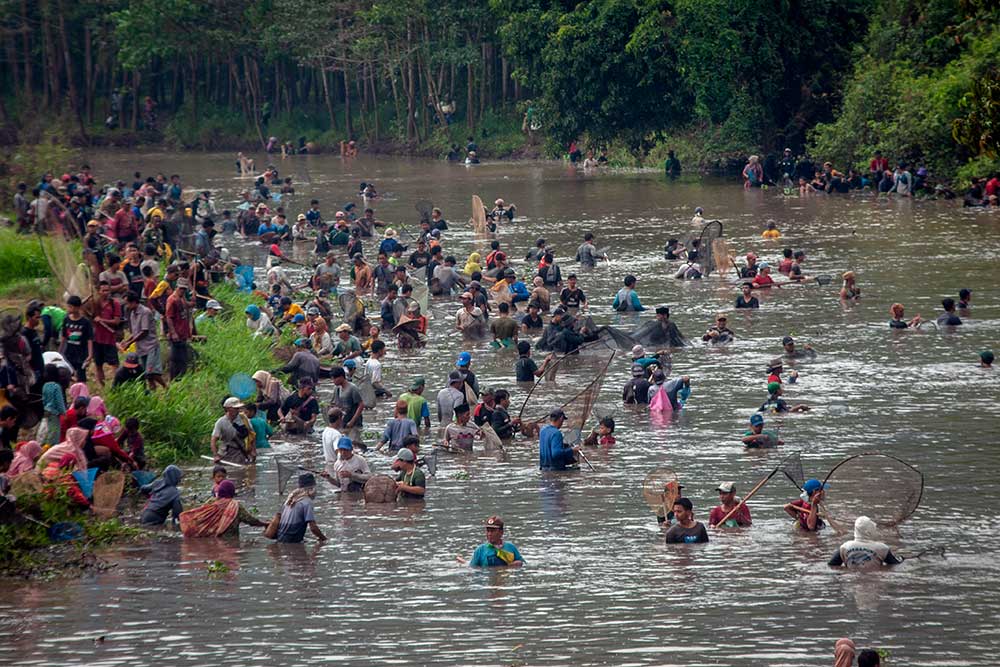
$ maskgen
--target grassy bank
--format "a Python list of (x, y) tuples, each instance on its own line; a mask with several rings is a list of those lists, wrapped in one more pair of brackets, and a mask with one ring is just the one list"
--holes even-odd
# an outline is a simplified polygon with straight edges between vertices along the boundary
[(51, 275), (48, 264), (41, 247), (37, 236), (18, 234), (11, 228), (0, 227), (0, 307), (12, 307), (19, 308), (30, 299), (40, 299), (49, 304), (58, 298), (56, 282)]
[[(221, 404), (229, 394), (228, 381), (233, 374), (239, 372), (251, 374), (260, 369), (273, 370), (283, 365), (272, 354), (270, 341), (263, 338), (253, 338), (245, 325), (244, 307), (260, 300), (227, 286), (214, 286), (212, 294), (224, 304), (224, 313), (198, 330), (208, 338), (205, 342), (193, 344), (195, 359), (193, 369), (163, 390), (148, 394), (144, 384), (136, 382), (107, 390), (104, 396), (110, 412), (123, 420), (127, 417), (138, 417), (145, 441), (146, 453), (153, 467), (188, 460), (209, 452), (209, 441), (214, 422), (223, 414)], [(166, 363), (167, 355), (164, 347), (163, 358)]]

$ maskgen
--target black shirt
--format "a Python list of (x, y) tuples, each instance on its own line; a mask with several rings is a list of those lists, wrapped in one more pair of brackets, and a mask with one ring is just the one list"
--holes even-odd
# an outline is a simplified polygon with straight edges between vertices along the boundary
[(890, 328), (897, 329), (905, 329), (909, 326), (907, 322), (900, 320), (891, 320), (889, 323)]
[(529, 312), (521, 319), (521, 325), (529, 329), (540, 329), (544, 328), (544, 322), (540, 314), (532, 316)]
[(75, 320), (67, 315), (63, 323), (62, 333), (66, 346), (65, 357), (79, 363), (86, 359), (88, 354), (88, 344), (93, 338), (93, 328), (91, 322), (85, 317)]
[(533, 382), (536, 378), (535, 373), (539, 368), (532, 358), (528, 356), (521, 356), (515, 363), (515, 373), (517, 382)]
[(749, 301), (746, 300), (742, 294), (736, 299), (736, 308), (749, 308), (754, 309), (759, 308), (759, 301), (756, 296), (751, 296)]
[(21, 333), (28, 343), (30, 350), (30, 365), (36, 374), (36, 383), (40, 382), (44, 368), (43, 346), (37, 330), (27, 327), (23, 327)]
[(498, 436), (502, 439), (509, 439), (513, 437), (514, 433), (514, 428), (507, 410), (501, 406), (497, 405), (494, 410), (491, 420), (491, 425)]
[(572, 289), (567, 287), (562, 290), (560, 294), (560, 302), (568, 308), (579, 308), (582, 303), (586, 301), (585, 293), (580, 288)]
[(305, 398), (301, 397), (297, 391), (285, 399), (282, 405), (282, 411), (286, 416), (294, 412), (298, 407), (297, 416), (304, 421), (308, 421), (318, 414), (319, 410), (319, 404), (315, 397), (311, 395)]
[(420, 268), (428, 265), (431, 256), (428, 252), (419, 250), (410, 254), (408, 261), (409, 265), (415, 268)]
[(121, 270), (126, 276), (128, 283), (128, 290), (133, 293), (141, 296), (143, 291), (143, 286), (144, 280), (141, 271), (141, 265), (134, 265), (129, 262), (125, 262), (122, 266)]
[(113, 387), (119, 386), (127, 382), (141, 378), (144, 371), (141, 365), (134, 368), (126, 368), (123, 364), (115, 373), (113, 381)]

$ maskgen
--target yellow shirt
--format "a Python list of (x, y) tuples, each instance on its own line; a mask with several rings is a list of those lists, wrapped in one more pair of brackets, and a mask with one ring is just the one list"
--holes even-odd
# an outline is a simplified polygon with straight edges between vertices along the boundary
[(778, 239), (781, 235), (780, 231), (776, 229), (768, 229), (763, 232), (761, 236), (766, 239)]
[(304, 310), (297, 303), (292, 303), (285, 311), (283, 317), (285, 319), (289, 319), (293, 318), (296, 314), (301, 314), (305, 315)]
[(148, 299), (155, 299), (161, 297), (165, 293), (173, 289), (168, 281), (162, 279), (157, 285), (153, 292), (149, 295)]

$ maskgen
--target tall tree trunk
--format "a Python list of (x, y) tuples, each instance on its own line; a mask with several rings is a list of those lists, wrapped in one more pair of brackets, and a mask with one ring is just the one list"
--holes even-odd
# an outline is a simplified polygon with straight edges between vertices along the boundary
[(29, 27), (28, 10), (28, 0), (22, 0), (21, 5), (22, 43), (23, 73), (24, 88), (25, 100), (30, 108), (32, 99), (34, 93), (33, 88), (33, 70), (32, 65), (34, 60), (31, 56), (31, 42), (30, 40), (32, 31)]
[(140, 86), (141, 80), (139, 70), (132, 71), (132, 84), (131, 88), (132, 92), (132, 106), (131, 129), (135, 131), (138, 127), (138, 123), (140, 102)]
[(62, 3), (60, 0), (58, 7), (59, 11), (59, 25), (60, 39), (62, 48), (69, 94), (70, 104), (77, 121), (80, 132), (82, 138), (89, 143), (89, 138), (84, 123), (74, 75), (72, 67), (72, 61), (70, 57), (69, 45), (65, 22), (65, 14)]
[(489, 74), (487, 58), (487, 45), (484, 41), (481, 45), (481, 54), (482, 72), (480, 78), (480, 88), (478, 118), (481, 121), (484, 115), (486, 106), (486, 100), (488, 92), (488, 84)]
[(328, 82), (327, 74), (325, 69), (321, 68), (319, 70), (319, 76), (321, 77), (323, 92), (329, 116), (330, 126), (330, 130), (336, 130), (337, 126), (335, 115), (334, 106)]
[(353, 139), (353, 127), (351, 119), (351, 110), (349, 76), (348, 71), (348, 67), (345, 63), (343, 71), (343, 79), (344, 101), (345, 107), (344, 112), (345, 124), (345, 128), (348, 140)]
[(15, 40), (11, 38), (5, 41), (6, 58), (10, 66), (12, 91), (19, 96), (23, 96), (24, 92), (22, 87), (21, 72), (18, 62)]
[(508, 96), (509, 64), (505, 57), (501, 57), (501, 99), (504, 104), (506, 104)]
[(197, 72), (197, 61), (195, 55), (192, 53), (189, 57), (189, 63), (191, 71), (190, 76), (191, 85), (190, 86), (190, 98), (191, 102), (192, 118), (197, 119), (199, 102), (198, 95), (198, 82), (199, 78)]
[(92, 47), (92, 35), (90, 26), (85, 24), (84, 27), (84, 63), (85, 85), (84, 102), (86, 109), (87, 123), (93, 123), (94, 117), (94, 108), (96, 73), (93, 60)]
[(380, 133), (380, 120), (379, 105), (377, 93), (376, 78), (376, 68), (373, 63), (369, 63), (369, 71), (370, 73), (369, 82), (371, 89), (372, 108), (374, 116), (374, 141), (378, 141)]

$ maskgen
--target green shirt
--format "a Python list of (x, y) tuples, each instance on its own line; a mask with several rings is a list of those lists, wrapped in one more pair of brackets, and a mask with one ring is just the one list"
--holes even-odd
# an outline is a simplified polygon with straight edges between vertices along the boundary
[(429, 408), (426, 400), (422, 395), (409, 392), (405, 392), (398, 397), (407, 403), (408, 407), (407, 414), (408, 418), (419, 424), (422, 418), (426, 417), (429, 418)]
[(63, 309), (56, 306), (49, 305), (43, 307), (41, 311), (41, 315), (44, 316), (48, 315), (50, 317), (54, 331), (61, 331), (63, 322), (67, 312)]
[(249, 421), (256, 435), (255, 446), (257, 449), (270, 448), (268, 437), (274, 433), (273, 429), (267, 422), (264, 416), (259, 413)]
[[(413, 486), (417, 486), (426, 488), (426, 479), (422, 470), (415, 466), (411, 472), (406, 472), (400, 471), (397, 477), (397, 481), (402, 481), (407, 484)], [(406, 499), (423, 499), (422, 495), (413, 494), (405, 491), (400, 491), (400, 497)]]

